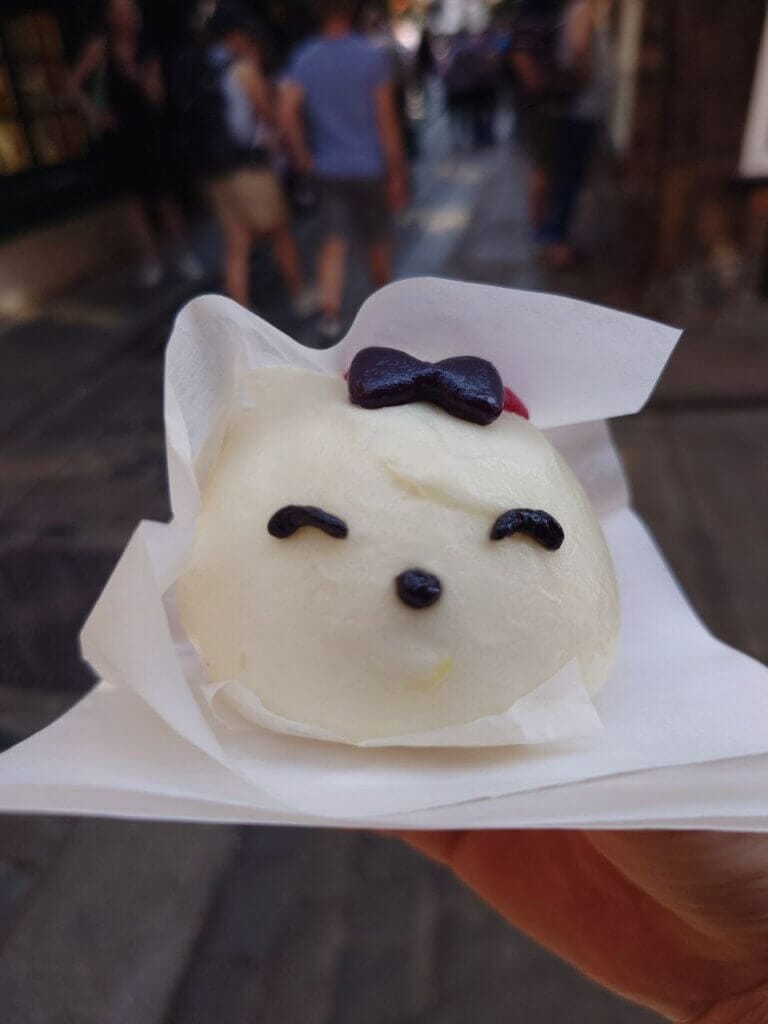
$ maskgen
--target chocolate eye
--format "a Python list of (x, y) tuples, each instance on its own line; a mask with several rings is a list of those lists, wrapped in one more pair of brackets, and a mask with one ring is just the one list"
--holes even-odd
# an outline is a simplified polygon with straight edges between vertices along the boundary
[(530, 537), (545, 548), (553, 551), (559, 549), (564, 540), (564, 531), (560, 524), (548, 513), (542, 510), (522, 509), (510, 509), (500, 515), (493, 524), (490, 535), (491, 540), (500, 540), (519, 532)]
[(267, 525), (268, 532), (274, 537), (281, 539), (289, 538), (299, 529), (303, 527), (313, 527), (321, 530), (330, 536), (337, 539), (345, 539), (348, 534), (348, 528), (344, 521), (317, 507), (311, 506), (288, 505), (281, 508), (272, 515)]

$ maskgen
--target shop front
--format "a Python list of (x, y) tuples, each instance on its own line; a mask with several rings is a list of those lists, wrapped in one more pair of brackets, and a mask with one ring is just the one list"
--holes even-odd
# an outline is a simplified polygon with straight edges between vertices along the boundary
[(38, 6), (28, 3), (4, 10), (0, 18), (0, 240), (74, 212), (98, 198), (102, 190), (98, 164), (85, 120), (70, 98), (65, 83), (72, 50), (90, 19), (87, 6), (51, 2)]

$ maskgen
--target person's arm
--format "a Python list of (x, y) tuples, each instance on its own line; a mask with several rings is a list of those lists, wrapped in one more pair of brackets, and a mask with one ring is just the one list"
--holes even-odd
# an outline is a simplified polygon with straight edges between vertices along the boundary
[(76, 104), (93, 130), (97, 130), (114, 126), (114, 118), (104, 112), (90, 99), (85, 90), (85, 85), (104, 62), (106, 55), (106, 39), (102, 36), (97, 36), (88, 41), (81, 51), (74, 65), (68, 73), (65, 85), (67, 94)]
[(312, 157), (306, 138), (303, 121), (304, 99), (304, 92), (300, 85), (291, 79), (282, 84), (280, 91), (280, 100), (279, 123), (293, 162), (297, 170), (303, 173), (310, 173), (312, 169)]
[(527, 94), (536, 94), (542, 90), (546, 79), (539, 64), (531, 54), (523, 50), (513, 50), (510, 56), (512, 67), (523, 90)]
[(400, 128), (392, 84), (386, 82), (377, 86), (375, 92), (375, 104), (378, 134), (386, 166), (388, 196), (391, 207), (395, 210), (400, 209), (407, 200), (407, 180)]
[(151, 104), (156, 107), (162, 107), (165, 102), (165, 87), (160, 59), (156, 56), (152, 56), (139, 68), (139, 79), (143, 92)]
[(268, 125), (274, 126), (276, 119), (268, 88), (260, 67), (255, 57), (238, 62), (234, 70), (235, 79), (244, 91), (257, 115)]
[(565, 28), (566, 40), (567, 66), (572, 70), (587, 78), (590, 76), (592, 67), (592, 53), (594, 26), (592, 11), (587, 0), (581, 0), (573, 6), (569, 12)]

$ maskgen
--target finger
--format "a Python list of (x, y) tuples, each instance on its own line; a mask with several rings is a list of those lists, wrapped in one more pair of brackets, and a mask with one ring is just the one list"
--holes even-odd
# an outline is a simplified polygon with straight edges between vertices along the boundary
[(768, 837), (756, 833), (668, 832), (606, 832), (589, 834), (589, 841), (622, 875), (715, 944), (724, 958), (739, 959), (750, 956), (768, 963)]
[(764, 1024), (768, 1019), (768, 983), (723, 1001), (710, 1009), (690, 1024)]

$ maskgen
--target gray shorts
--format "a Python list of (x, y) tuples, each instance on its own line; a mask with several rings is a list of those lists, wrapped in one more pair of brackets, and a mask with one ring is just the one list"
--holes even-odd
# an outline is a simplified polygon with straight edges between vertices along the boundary
[(324, 234), (358, 238), (366, 244), (383, 243), (389, 241), (391, 230), (391, 216), (387, 202), (384, 184), (382, 180), (333, 177), (320, 177), (319, 216)]

